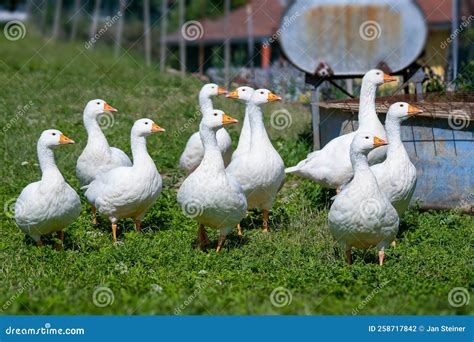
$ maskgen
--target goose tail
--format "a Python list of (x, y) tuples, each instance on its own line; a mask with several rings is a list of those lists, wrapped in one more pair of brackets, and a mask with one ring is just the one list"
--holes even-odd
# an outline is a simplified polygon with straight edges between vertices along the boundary
[(298, 165), (291, 167), (285, 169), (285, 173), (289, 173), (289, 174), (297, 172), (299, 169)]

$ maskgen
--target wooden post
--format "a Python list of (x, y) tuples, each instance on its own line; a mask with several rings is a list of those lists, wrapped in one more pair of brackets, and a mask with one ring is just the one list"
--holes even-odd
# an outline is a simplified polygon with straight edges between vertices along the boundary
[(70, 41), (74, 41), (76, 39), (77, 33), (77, 29), (78, 23), (80, 16), (81, 0), (75, 0), (74, 3), (74, 5), (72, 17), (72, 24), (70, 37)]
[(161, 17), (160, 44), (160, 71), (163, 72), (165, 71), (166, 65), (167, 46), (166, 42), (167, 28), (167, 23), (168, 7), (167, 0), (162, 0), (161, 7)]
[(261, 57), (261, 63), (262, 69), (268, 69), (270, 66), (271, 48), (272, 47), (268, 44), (262, 44), (261, 46), (262, 50)]
[(57, 39), (59, 35), (60, 23), (61, 18), (62, 0), (57, 0), (56, 3), (54, 19), (52, 35), (52, 39)]
[(150, 22), (150, 1), (148, 0), (144, 0), (143, 7), (144, 13), (144, 41), (145, 57), (146, 65), (149, 66), (151, 65), (151, 43)]
[(46, 26), (48, 7), (48, 0), (44, 0), (44, 1), (41, 6), (41, 14), (40, 29), (43, 35), (47, 34), (46, 33)]
[(122, 37), (123, 33), (124, 19), (125, 14), (127, 5), (126, 0), (119, 0), (119, 10), (120, 14), (117, 25), (114, 54), (115, 58), (118, 58), (120, 53)]
[[(180, 37), (180, 42), (179, 46), (180, 54), (180, 63), (181, 75), (184, 76), (186, 71), (186, 43), (183, 35), (181, 32)], [(179, 0), (179, 23), (180, 29), (182, 29), (184, 25), (185, 13), (185, 1), (183, 0)]]
[(230, 62), (230, 0), (224, 0), (224, 11), (225, 15), (224, 22), (224, 28), (226, 39), (224, 43), (224, 85), (226, 88), (229, 87), (230, 75), (229, 76)]
[(319, 101), (320, 93), (319, 86), (316, 86), (311, 92), (311, 99), (312, 119), (313, 141), (313, 151), (320, 150), (321, 147), (320, 142), (320, 118)]
[(203, 44), (202, 41), (200, 42), (199, 43), (198, 61), (199, 65), (199, 75), (203, 77), (204, 69), (205, 53), (205, 49)]
[(247, 23), (247, 35), (248, 53), (248, 57), (251, 73), (251, 77), (252, 79), (250, 83), (253, 85), (255, 82), (254, 59), (253, 61), (254, 53), (254, 47), (253, 26), (253, 11), (251, 3), (250, 3), (246, 5)]
[[(96, 0), (95, 3), (93, 15), (93, 17), (91, 25), (90, 33), (89, 37), (91, 41), (92, 41), (97, 32), (97, 30), (99, 19), (100, 14), (101, 0)], [(94, 47), (95, 44), (91, 44), (91, 47)]]

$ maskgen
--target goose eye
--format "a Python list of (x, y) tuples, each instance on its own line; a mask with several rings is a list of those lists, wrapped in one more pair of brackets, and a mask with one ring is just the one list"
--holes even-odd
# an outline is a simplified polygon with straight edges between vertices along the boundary
[(57, 135), (55, 134), (57, 133), (52, 133), (53, 136)]
[(214, 116), (218, 116), (218, 113), (214, 113)]
[(97, 105), (100, 105), (100, 102), (97, 102)]
[(261, 94), (263, 95), (264, 93), (262, 90)]
[(380, 72), (375, 73), (378, 75), (380, 75)]
[(366, 135), (365, 139), (369, 139), (368, 135), (367, 137)]
[(405, 105), (401, 104), (400, 107), (403, 107)]
[(148, 122), (145, 122), (146, 125), (148, 125)]
[(247, 90), (246, 89), (242, 89), (243, 92)]

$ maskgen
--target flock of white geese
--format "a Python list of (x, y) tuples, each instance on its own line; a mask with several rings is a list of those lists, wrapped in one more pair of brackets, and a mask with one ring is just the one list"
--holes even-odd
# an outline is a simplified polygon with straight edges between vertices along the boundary
[[(242, 235), (240, 223), (250, 209), (262, 210), (264, 232), (269, 232), (269, 212), (277, 195), (285, 180), (285, 172), (308, 178), (328, 188), (338, 189), (328, 215), (330, 232), (344, 248), (348, 262), (352, 263), (351, 249), (377, 246), (379, 263), (383, 264), (385, 248), (394, 242), (399, 227), (399, 217), (406, 209), (416, 185), (416, 170), (409, 158), (400, 137), (401, 121), (422, 111), (406, 103), (398, 101), (389, 107), (384, 128), (377, 116), (375, 108), (376, 91), (380, 84), (397, 80), (379, 70), (375, 69), (366, 73), (362, 80), (358, 118), (359, 126), (357, 131), (337, 137), (320, 150), (310, 153), (305, 160), (285, 170), (284, 162), (271, 143), (264, 125), (262, 105), (282, 99), (266, 89), (254, 89), (246, 86), (240, 87), (230, 93), (212, 83), (204, 85), (199, 94), (199, 103), (202, 116), (198, 131), (190, 137), (180, 158), (179, 166), (187, 171), (187, 176), (178, 190), (177, 200), (184, 213), (198, 222), (198, 244), (202, 248), (209, 244), (206, 227), (220, 231), (216, 251), (220, 251), (227, 235), (237, 227), (238, 236)], [(88, 136), (87, 144), (77, 161), (76, 174), (86, 198), (92, 207), (92, 222), (96, 225), (96, 211), (111, 221), (113, 241), (116, 241), (117, 221), (126, 218), (133, 218), (137, 232), (145, 215), (154, 204), (162, 189), (162, 179), (146, 148), (146, 138), (151, 134), (166, 131), (149, 118), (138, 119), (132, 127), (130, 137), (133, 163), (122, 150), (110, 146), (98, 123), (98, 117), (105, 112), (116, 112), (114, 108), (102, 100), (91, 100), (86, 106), (82, 115)], [(77, 193), (65, 180), (56, 165), (53, 150), (58, 146), (75, 142), (58, 130), (50, 129), (42, 132), (37, 144), (37, 152), (42, 175), (41, 180), (30, 184), (23, 189), (15, 204), (15, 219), (19, 227), (41, 246), (41, 236), (54, 233), (63, 241), (63, 229), (72, 223), (81, 213), (81, 201)], [(242, 100), (245, 104), (245, 116), (237, 148), (232, 152), (231, 139), (224, 126), (238, 121), (214, 107), (211, 98), (222, 94), (229, 98)]]

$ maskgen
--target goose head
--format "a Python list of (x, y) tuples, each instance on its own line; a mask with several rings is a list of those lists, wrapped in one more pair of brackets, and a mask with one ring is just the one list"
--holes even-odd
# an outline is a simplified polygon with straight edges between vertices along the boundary
[(84, 114), (92, 118), (96, 118), (101, 114), (105, 112), (118, 112), (116, 111), (118, 110), (111, 106), (103, 100), (99, 99), (95, 99), (88, 102), (84, 110)]
[(392, 82), (393, 81), (397, 81), (397, 78), (384, 73), (382, 70), (376, 69), (372, 69), (365, 74), (362, 80), (363, 82), (367, 82), (376, 86), (378, 86), (384, 83)]
[(229, 93), (226, 97), (229, 98), (242, 100), (246, 102), (249, 102), (255, 90), (253, 88), (246, 86), (241, 86), (243, 87), (239, 87), (235, 90)]
[(410, 117), (423, 112), (424, 111), (420, 109), (409, 104), (405, 102), (396, 102), (389, 107), (387, 114), (387, 118), (389, 118), (394, 119), (399, 121), (403, 121)]
[(136, 120), (132, 128), (132, 135), (143, 137), (145, 137), (153, 133), (162, 132), (166, 131), (165, 130), (159, 126), (152, 120), (147, 118)]
[(71, 139), (65, 136), (61, 131), (54, 129), (50, 129), (43, 131), (38, 141), (38, 145), (40, 145), (44, 146), (48, 148), (54, 148), (61, 145), (70, 144), (74, 144), (75, 142)]
[(208, 97), (220, 95), (227, 94), (227, 91), (216, 84), (212, 83), (207, 83), (209, 84), (205, 84), (201, 89), (199, 94), (200, 96), (201, 97)]
[(270, 91), (267, 89), (259, 89), (255, 90), (252, 96), (251, 100), (254, 104), (259, 105), (267, 103), (281, 100), (281, 97), (274, 94)]
[(379, 146), (387, 145), (387, 142), (371, 133), (363, 132), (358, 132), (355, 136), (351, 144), (351, 150), (357, 153), (361, 153), (367, 155), (370, 151)]
[(204, 113), (201, 123), (201, 125), (203, 125), (215, 131), (221, 128), (225, 125), (236, 123), (239, 121), (235, 119), (226, 114), (222, 111), (217, 109), (213, 109)]

